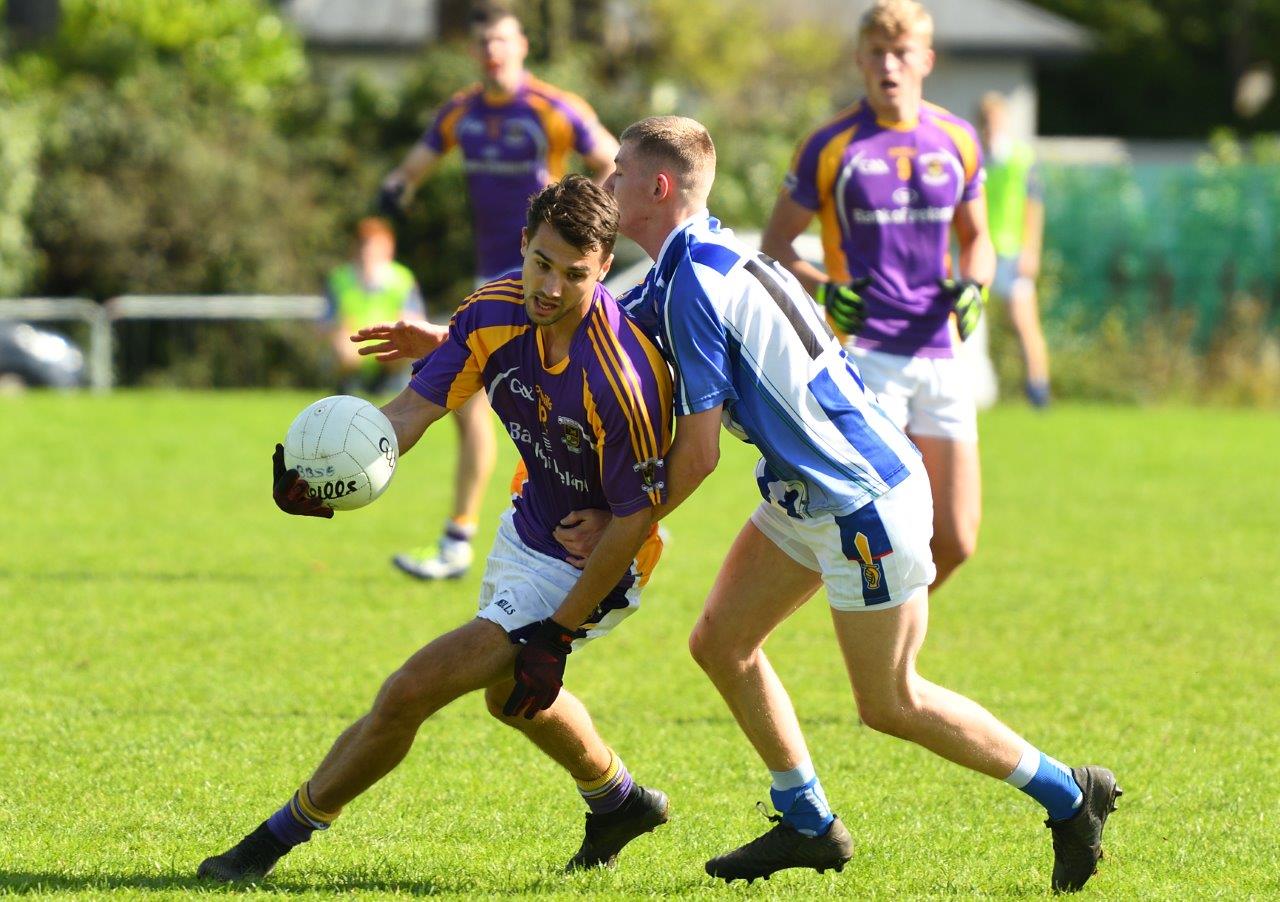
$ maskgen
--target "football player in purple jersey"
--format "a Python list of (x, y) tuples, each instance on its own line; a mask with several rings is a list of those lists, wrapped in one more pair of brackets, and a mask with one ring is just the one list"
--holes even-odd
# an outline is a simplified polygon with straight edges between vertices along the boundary
[[(975, 551), (981, 515), (980, 476), (975, 403), (968, 373), (953, 348), (976, 327), (995, 268), (995, 254), (988, 232), (982, 154), (976, 132), (969, 123), (923, 100), (923, 81), (933, 68), (932, 18), (916, 0), (878, 0), (862, 19), (855, 60), (867, 86), (865, 96), (802, 140), (763, 236), (761, 249), (787, 267), (826, 309), (829, 322), (843, 335), (865, 381), (889, 416), (910, 436), (921, 451), (933, 491), (935, 590)], [(799, 257), (792, 243), (817, 215), (821, 225), (826, 272)], [(948, 246), (954, 234), (959, 254), (952, 265)]]
[[(480, 82), (457, 93), (438, 111), (427, 131), (383, 182), (379, 201), (385, 212), (395, 212), (407, 202), (417, 185), (436, 169), (442, 157), (455, 147), (460, 152), (467, 182), (475, 237), (477, 286), (521, 266), (521, 232), (529, 197), (565, 173), (571, 152), (579, 154), (599, 184), (610, 174), (617, 143), (584, 100), (533, 77), (523, 67), (529, 46), (518, 18), (505, 7), (490, 4), (479, 7), (472, 16), (473, 49), (483, 75)], [(420, 579), (456, 578), (466, 572), (474, 555), (470, 546), (495, 458), (495, 441), (489, 408), (482, 394), (453, 414), (461, 433), (452, 512), (438, 543), (393, 556), (395, 566)]]
[[(561, 690), (568, 654), (611, 630), (634, 611), (661, 547), (652, 511), (666, 499), (664, 457), (671, 438), (671, 378), (660, 352), (624, 314), (600, 281), (610, 268), (618, 211), (609, 194), (583, 176), (569, 176), (536, 195), (527, 214), (524, 267), (478, 289), (457, 310), (444, 341), (416, 365), (411, 385), (382, 409), (395, 428), (400, 451), (409, 452), (427, 429), (476, 394), (486, 393), (520, 453), (525, 477), (519, 497), (504, 515), (486, 566), (476, 617), (421, 647), (381, 685), (370, 710), (342, 733), (312, 775), (283, 806), (232, 848), (201, 863), (197, 875), (224, 883), (264, 877), (288, 851), (329, 826), (341, 810), (401, 763), (424, 720), (463, 694), (483, 689), (490, 714), (519, 730), (573, 777), (589, 810), (582, 844), (565, 869), (610, 865), (628, 842), (667, 821), (667, 796), (637, 784), (616, 753), (601, 739), (581, 701)], [(590, 560), (580, 569), (553, 536), (561, 519), (577, 508), (603, 508), (613, 516)], [(279, 445), (273, 463), (273, 494), (280, 509), (295, 515), (333, 516), (313, 498), (296, 470), (286, 470)], [(424, 350), (409, 330), (398, 335), (401, 357)], [(491, 788), (500, 796), (510, 775), (495, 768)]]

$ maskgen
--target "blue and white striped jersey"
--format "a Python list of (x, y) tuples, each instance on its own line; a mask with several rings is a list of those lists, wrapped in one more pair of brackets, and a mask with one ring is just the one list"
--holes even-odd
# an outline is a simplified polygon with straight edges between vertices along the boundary
[(676, 415), (688, 415), (724, 405), (724, 425), (736, 437), (756, 445), (762, 454), (756, 477), (762, 496), (781, 505), (791, 516), (844, 515), (865, 505), (905, 479), (920, 458), (912, 442), (883, 414), (801, 283), (775, 261), (746, 247), (705, 212), (684, 222), (671, 233), (643, 283), (619, 299), (619, 303), (658, 344), (674, 369)]

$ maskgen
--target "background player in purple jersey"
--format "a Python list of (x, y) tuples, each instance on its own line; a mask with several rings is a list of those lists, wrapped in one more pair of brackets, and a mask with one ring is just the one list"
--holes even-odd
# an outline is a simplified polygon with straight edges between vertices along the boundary
[[(407, 202), (416, 186), (436, 169), (441, 157), (455, 147), (460, 151), (467, 180), (475, 238), (477, 286), (521, 267), (521, 233), (529, 197), (565, 173), (570, 152), (577, 151), (600, 184), (611, 170), (617, 143), (583, 100), (533, 77), (523, 68), (529, 45), (517, 17), (502, 5), (484, 5), (472, 17), (474, 53), (482, 70), (482, 82), (460, 91), (439, 110), (427, 132), (382, 184), (381, 204), (391, 210)], [(426, 579), (459, 577), (465, 572), (473, 557), (470, 543), (496, 455), (492, 421), (483, 394), (454, 413), (461, 435), (453, 510), (438, 544), (396, 555), (392, 561), (407, 574)]]
[[(475, 291), (454, 316), (448, 339), (418, 366), (410, 387), (382, 408), (394, 426), (402, 453), (411, 449), (427, 428), (475, 394), (486, 391), (522, 456), (528, 475), (522, 496), (505, 516), (488, 561), (476, 618), (418, 650), (382, 685), (369, 712), (342, 733), (310, 779), (279, 810), (230, 850), (202, 862), (198, 875), (225, 882), (263, 876), (292, 848), (329, 826), (342, 808), (399, 765), (426, 718), (463, 694), (483, 688), (490, 713), (518, 729), (573, 776), (588, 807), (585, 839), (566, 869), (610, 864), (625, 844), (667, 820), (666, 795), (640, 787), (596, 731), (582, 703), (561, 688), (567, 654), (605, 633), (636, 608), (647, 567), (657, 560), (653, 509), (665, 499), (663, 457), (670, 439), (671, 383), (662, 355), (623, 314), (600, 281), (611, 265), (617, 222), (616, 206), (605, 191), (582, 176), (572, 176), (541, 191), (529, 207), (523, 271)], [(579, 571), (552, 536), (556, 523), (576, 507), (604, 507), (614, 515), (590, 561)], [(296, 470), (284, 470), (282, 448), (276, 446), (275, 501), (289, 514), (329, 516), (333, 513), (308, 497)]]
[[(792, 271), (827, 310), (832, 325), (853, 337), (849, 344), (863, 378), (889, 416), (910, 435), (922, 453), (933, 491), (935, 589), (975, 551), (981, 515), (980, 477), (975, 406), (969, 374), (955, 356), (951, 313), (956, 312), (959, 338), (966, 338), (977, 324), (986, 290), (995, 273), (995, 255), (988, 233), (980, 146), (971, 125), (922, 99), (923, 81), (933, 67), (932, 19), (916, 0), (878, 0), (862, 19), (855, 61), (866, 83), (866, 96), (802, 141), (762, 238), (762, 249)], [(801, 259), (792, 246), (817, 215), (821, 224), (826, 273)], [(953, 231), (958, 242), (958, 279), (949, 272), (949, 241)]]

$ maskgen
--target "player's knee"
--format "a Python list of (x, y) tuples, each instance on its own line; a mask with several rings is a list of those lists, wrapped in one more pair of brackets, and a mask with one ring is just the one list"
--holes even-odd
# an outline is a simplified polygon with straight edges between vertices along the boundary
[(865, 725), (879, 732), (899, 738), (913, 739), (922, 711), (918, 699), (906, 689), (873, 699), (861, 697), (857, 699), (859, 717)]
[(370, 715), (371, 726), (378, 730), (392, 732), (407, 729), (416, 730), (430, 712), (430, 700), (426, 685), (418, 674), (401, 669), (387, 679), (379, 692)]
[(510, 726), (520, 727), (523, 717), (514, 718), (506, 717), (503, 712), (504, 707), (512, 689), (510, 685), (488, 687), (484, 694), (486, 709), (491, 716)]
[(706, 620), (700, 620), (689, 636), (688, 647), (691, 655), (696, 663), (707, 673), (719, 671), (732, 666), (740, 655), (725, 641), (725, 637), (718, 635)]

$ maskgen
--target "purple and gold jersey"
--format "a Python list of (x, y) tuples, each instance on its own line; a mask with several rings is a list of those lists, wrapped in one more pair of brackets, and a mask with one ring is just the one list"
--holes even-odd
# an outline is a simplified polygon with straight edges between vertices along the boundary
[[(481, 287), (461, 305), (451, 321), (448, 340), (419, 364), (410, 386), (429, 401), (456, 411), (474, 393), (483, 390), (520, 453), (528, 477), (514, 501), (514, 522), (521, 539), (532, 550), (566, 561), (569, 555), (552, 535), (557, 525), (571, 511), (589, 508), (611, 510), (615, 516), (629, 515), (665, 501), (664, 458), (671, 439), (672, 389), (668, 367), (657, 348), (621, 310), (606, 288), (598, 286), (588, 312), (574, 334), (566, 358), (550, 368), (545, 366), (540, 332), (527, 317), (521, 275), (517, 271)], [(628, 574), (628, 585), (641, 574)]]
[(494, 100), (478, 84), (456, 94), (442, 108), (421, 141), (432, 151), (441, 155), (456, 146), (460, 150), (468, 184), (475, 237), (478, 275), (488, 278), (521, 267), (520, 238), (530, 197), (543, 187), (565, 175), (568, 153), (590, 154), (595, 146), (596, 115), (583, 99), (527, 75), (519, 88), (512, 96)]
[(924, 103), (917, 123), (909, 127), (881, 123), (864, 99), (812, 133), (799, 146), (783, 189), (798, 204), (819, 214), (827, 274), (837, 282), (869, 276), (871, 283), (862, 293), (867, 300), (868, 317), (857, 346), (894, 354), (929, 357), (952, 357), (949, 317), (952, 303), (942, 295), (937, 281), (946, 277), (950, 228), (957, 205), (981, 196), (984, 177), (980, 147), (973, 126), (939, 107)]

